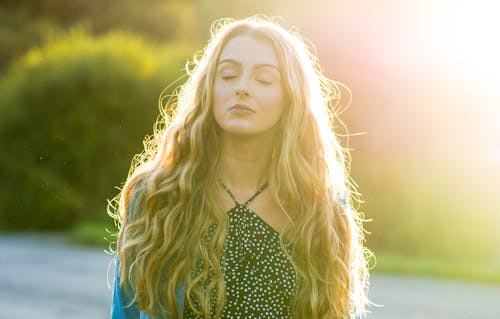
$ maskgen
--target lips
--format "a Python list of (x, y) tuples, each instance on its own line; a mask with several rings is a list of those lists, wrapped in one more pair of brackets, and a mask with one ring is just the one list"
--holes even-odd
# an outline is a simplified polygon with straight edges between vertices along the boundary
[(236, 104), (230, 108), (230, 111), (245, 112), (250, 112), (255, 113), (255, 111), (250, 107), (246, 105), (242, 104)]

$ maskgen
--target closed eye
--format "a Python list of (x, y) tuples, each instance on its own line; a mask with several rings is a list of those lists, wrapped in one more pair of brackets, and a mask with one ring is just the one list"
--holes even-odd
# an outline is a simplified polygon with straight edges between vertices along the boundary
[(236, 75), (226, 75), (221, 77), (222, 79), (227, 81), (230, 80), (237, 78), (236, 77)]
[(266, 85), (270, 85), (273, 83), (270, 81), (259, 79), (257, 81), (262, 84)]

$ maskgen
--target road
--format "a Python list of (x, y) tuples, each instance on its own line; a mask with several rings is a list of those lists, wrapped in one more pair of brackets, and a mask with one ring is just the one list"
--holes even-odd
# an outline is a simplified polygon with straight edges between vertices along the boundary
[[(107, 279), (108, 267), (112, 258), (101, 250), (70, 246), (59, 236), (29, 234), (31, 235), (0, 235), (0, 317), (14, 319), (39, 318), (37, 319), (82, 318), (108, 318), (111, 293), (108, 283), (112, 280), (111, 276)], [(438, 280), (414, 277), (406, 277), (375, 275), (372, 279), (370, 294), (372, 301), (384, 307), (371, 307), (369, 319), (500, 319), (500, 287)]]

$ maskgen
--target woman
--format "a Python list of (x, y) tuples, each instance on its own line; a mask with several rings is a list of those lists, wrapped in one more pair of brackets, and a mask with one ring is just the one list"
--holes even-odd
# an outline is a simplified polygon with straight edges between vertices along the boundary
[(241, 21), (222, 20), (215, 24), (210, 42), (199, 59), (195, 59), (187, 81), (177, 93), (177, 97), (162, 115), (165, 122), (157, 128), (154, 138), (148, 141), (142, 157), (137, 158), (119, 198), (117, 219), (120, 223), (117, 245), (117, 261), (112, 314), (114, 318), (351, 318), (365, 313), (367, 281), (360, 216), (350, 207), (350, 198), (354, 189), (346, 172), (346, 155), (332, 130), (335, 114), (329, 109), (340, 98), (338, 87), (321, 74), (316, 59), (299, 36), (262, 17), (252, 17)]

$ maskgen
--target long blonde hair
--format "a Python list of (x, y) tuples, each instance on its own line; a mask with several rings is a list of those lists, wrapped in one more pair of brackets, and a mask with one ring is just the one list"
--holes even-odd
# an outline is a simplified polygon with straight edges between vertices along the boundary
[[(152, 137), (145, 140), (145, 151), (134, 159), (127, 181), (117, 199), (117, 218), (120, 224), (117, 245), (122, 285), (128, 282), (134, 293), (134, 300), (140, 309), (149, 313), (177, 318), (177, 313), (167, 309), (176, 309), (175, 291), (181, 282), (187, 286), (186, 301), (195, 311), (208, 317), (211, 311), (220, 317), (225, 300), (225, 291), (220, 262), (228, 221), (218, 201), (222, 146), (219, 139), (218, 127), (213, 117), (211, 92), (218, 58), (225, 44), (234, 37), (244, 34), (269, 40), (278, 56), (283, 78), (283, 83), (289, 104), (283, 113), (268, 176), (269, 188), (274, 199), (288, 216), (289, 221), (281, 235), (281, 245), (285, 248), (285, 238), (294, 238), (294, 252), (290, 258), (297, 275), (297, 289), (292, 308), (293, 318), (342, 318), (364, 315), (367, 302), (368, 275), (363, 244), (363, 229), (360, 214), (353, 209), (351, 203), (357, 194), (348, 174), (348, 153), (340, 145), (333, 129), (338, 119), (333, 109), (340, 99), (340, 89), (337, 83), (323, 76), (313, 51), (296, 32), (286, 30), (271, 19), (259, 15), (238, 21), (227, 19), (217, 21), (212, 28), (212, 37), (202, 53), (197, 55), (187, 69), (188, 79), (164, 108)], [(217, 225), (207, 244), (207, 231), (211, 225)], [(193, 272), (196, 266), (201, 267), (201, 274)], [(200, 300), (199, 307), (195, 308), (194, 299)], [(131, 206), (131, 198), (135, 195), (135, 204)], [(217, 302), (212, 305), (213, 295)]]

